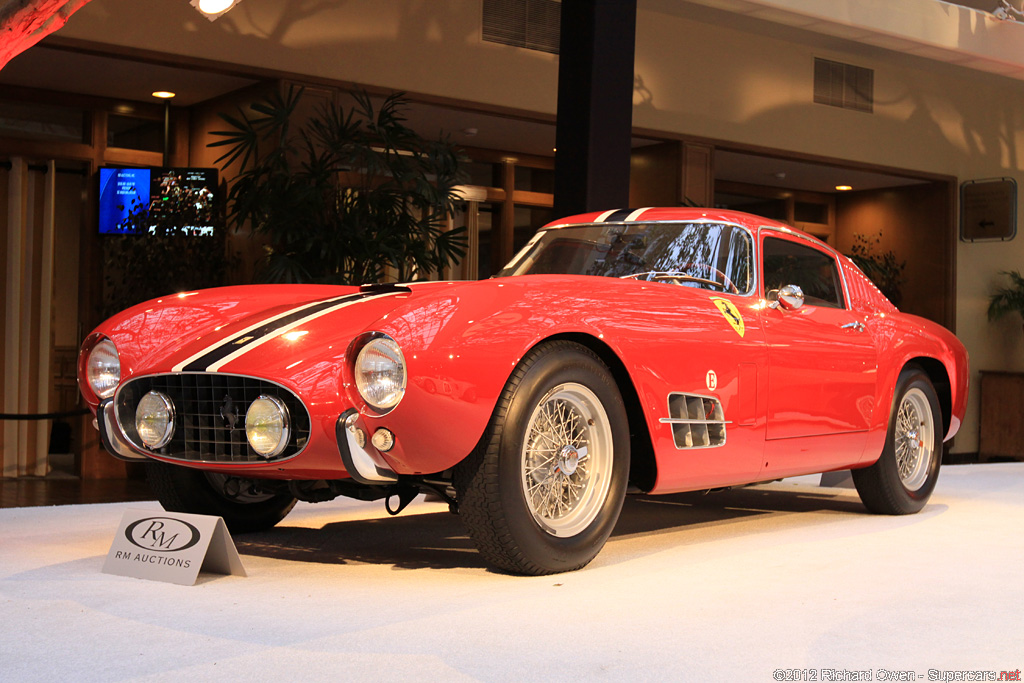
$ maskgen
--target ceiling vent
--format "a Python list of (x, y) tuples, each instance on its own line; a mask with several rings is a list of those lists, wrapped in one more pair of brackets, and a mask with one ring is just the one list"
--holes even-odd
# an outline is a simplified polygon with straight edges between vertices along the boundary
[(483, 0), (483, 40), (518, 47), (558, 54), (559, 50), (561, 5), (560, 0)]
[(869, 113), (873, 113), (873, 90), (874, 70), (825, 59), (815, 58), (814, 73), (814, 102), (827, 105)]

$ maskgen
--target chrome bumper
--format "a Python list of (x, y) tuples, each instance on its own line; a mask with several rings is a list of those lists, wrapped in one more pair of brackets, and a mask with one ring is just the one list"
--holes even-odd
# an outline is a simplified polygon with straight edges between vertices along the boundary
[(150, 458), (136, 450), (123, 436), (116, 422), (114, 411), (114, 403), (112, 399), (108, 399), (100, 403), (97, 413), (97, 424), (100, 434), (101, 441), (105, 449), (115, 457), (122, 460), (135, 462), (151, 460)]

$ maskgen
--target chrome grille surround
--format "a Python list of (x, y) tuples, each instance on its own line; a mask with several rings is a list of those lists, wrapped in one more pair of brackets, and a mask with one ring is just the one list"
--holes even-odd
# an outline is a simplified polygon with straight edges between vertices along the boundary
[[(128, 441), (139, 451), (183, 462), (216, 464), (227, 463), (250, 464), (277, 463), (297, 456), (306, 446), (310, 433), (310, 418), (307, 409), (295, 394), (279, 384), (258, 378), (222, 373), (170, 373), (132, 378), (120, 386), (114, 399), (118, 427)], [(288, 444), (280, 454), (265, 459), (252, 449), (246, 437), (245, 418), (248, 407), (255, 399), (264, 394), (277, 397), (287, 406), (291, 421), (291, 434)], [(135, 428), (135, 410), (142, 397), (152, 389), (169, 396), (175, 406), (176, 428), (171, 440), (164, 446), (156, 450), (145, 447)]]

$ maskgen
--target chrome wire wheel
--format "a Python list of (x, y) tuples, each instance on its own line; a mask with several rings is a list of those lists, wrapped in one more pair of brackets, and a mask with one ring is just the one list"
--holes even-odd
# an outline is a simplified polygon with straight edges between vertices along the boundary
[(922, 389), (912, 388), (903, 396), (898, 409), (894, 436), (895, 456), (898, 473), (903, 486), (910, 491), (918, 490), (927, 480), (934, 449), (935, 437), (935, 425), (931, 408), (928, 400)]
[(603, 507), (609, 491), (613, 461), (613, 441), (610, 420), (599, 398), (587, 387), (577, 383), (565, 383), (554, 387), (539, 401), (528, 421), (521, 456), (522, 485), (527, 504), (535, 522), (548, 533), (557, 537), (569, 537), (580, 533), (592, 523)]

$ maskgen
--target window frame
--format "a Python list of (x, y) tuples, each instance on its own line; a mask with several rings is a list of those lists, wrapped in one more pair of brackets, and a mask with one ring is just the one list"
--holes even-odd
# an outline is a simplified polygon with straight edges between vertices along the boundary
[(841, 258), (846, 258), (826, 244), (814, 238), (787, 229), (770, 226), (761, 226), (759, 230), (757, 264), (762, 288), (762, 297), (767, 300), (768, 293), (764, 259), (765, 253), (765, 242), (769, 239), (776, 239), (814, 250), (831, 261), (836, 278), (837, 291), (841, 300), (838, 306), (829, 303), (821, 304), (805, 301), (805, 305), (840, 310), (850, 310), (850, 301), (844, 268), (842, 267)]

